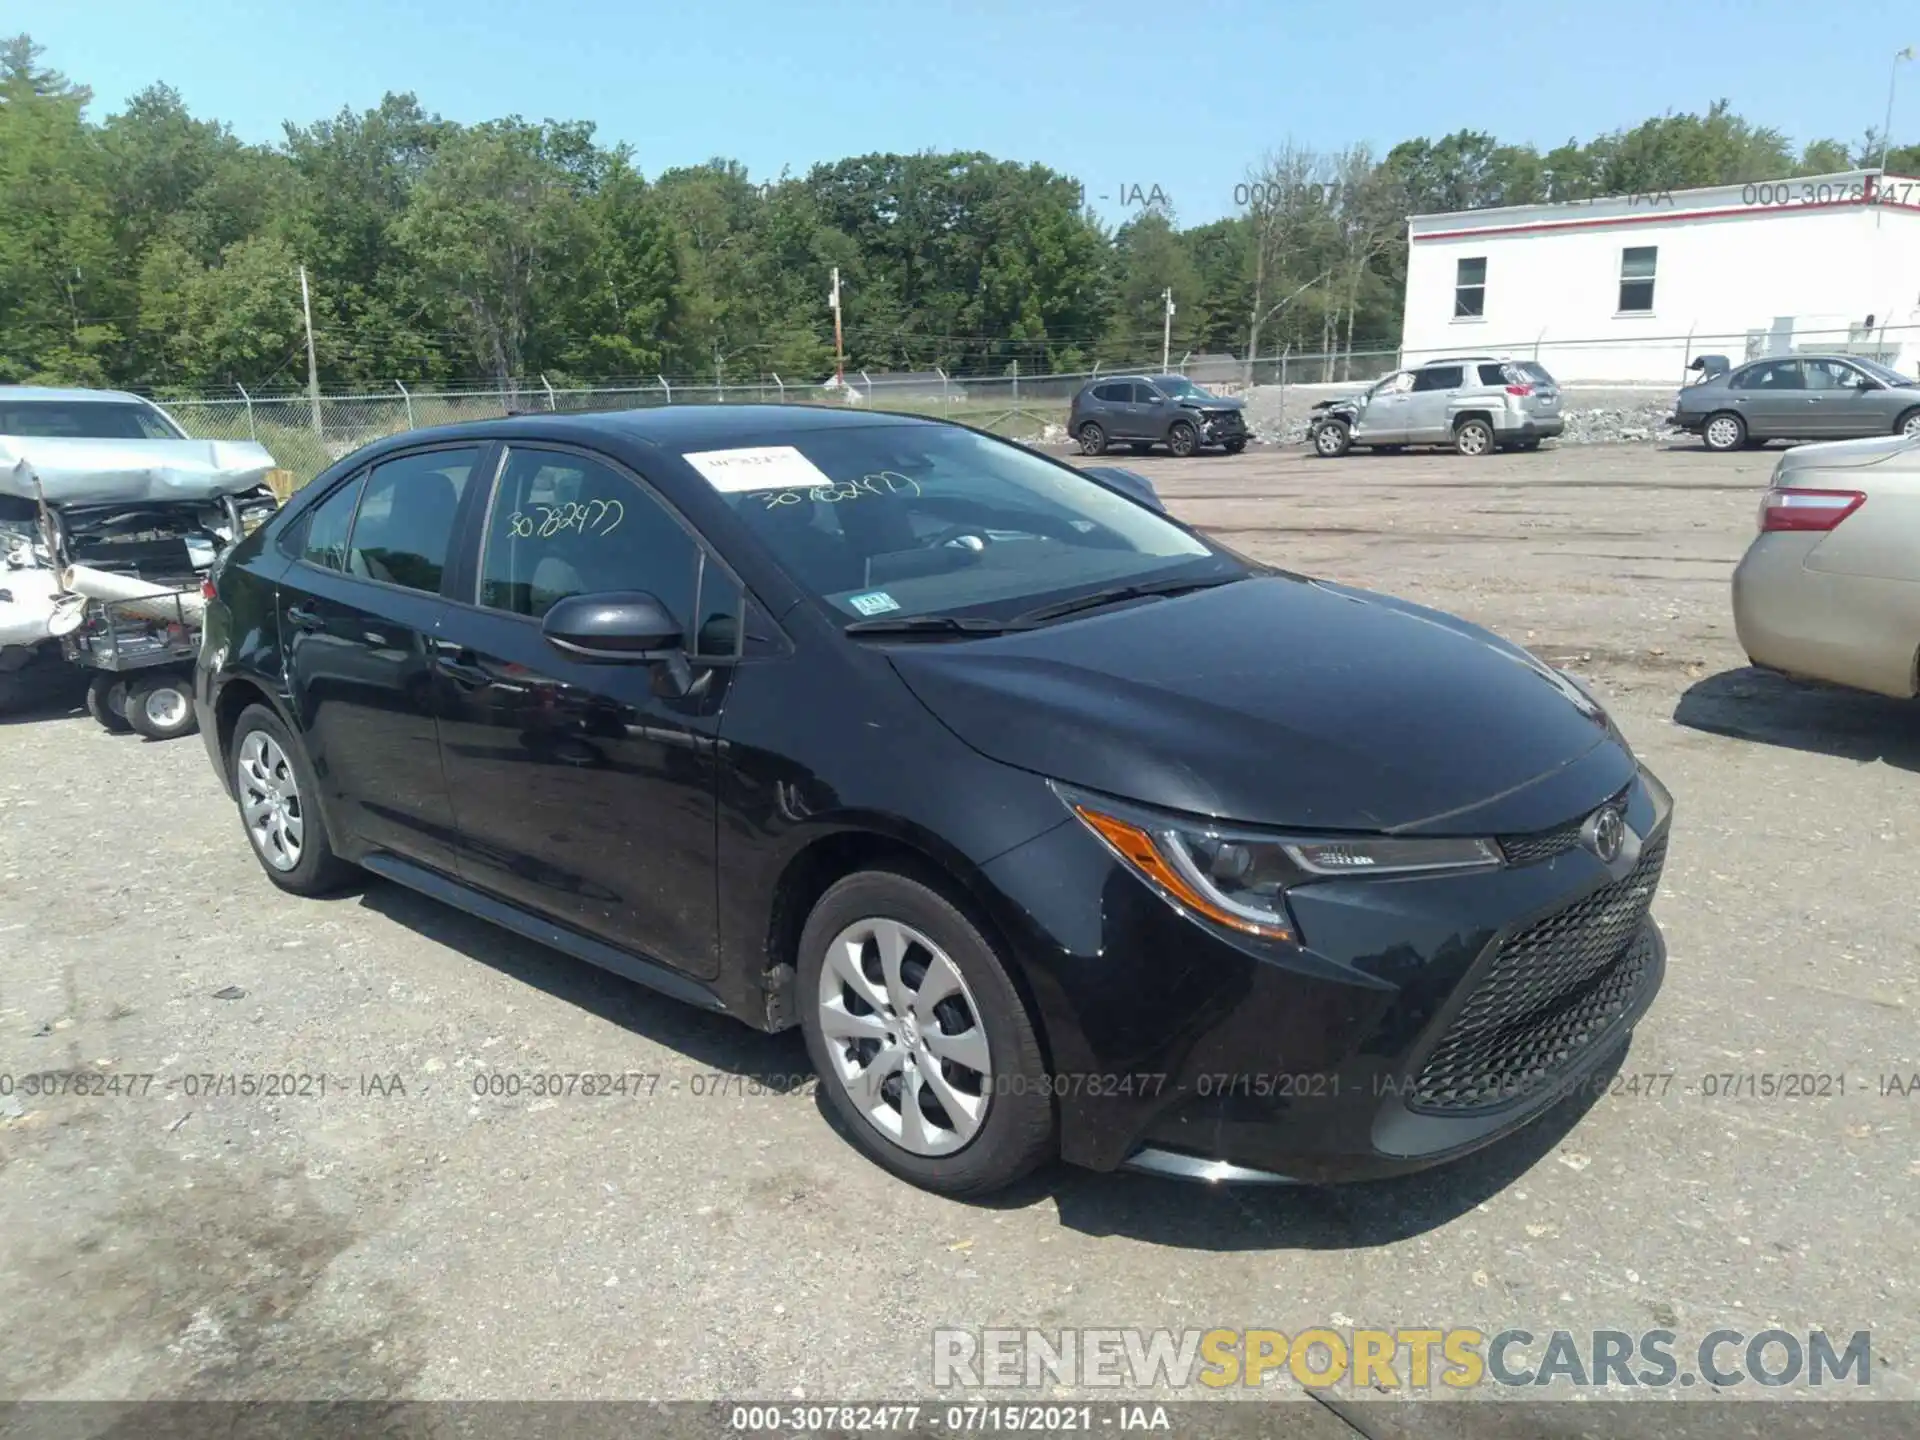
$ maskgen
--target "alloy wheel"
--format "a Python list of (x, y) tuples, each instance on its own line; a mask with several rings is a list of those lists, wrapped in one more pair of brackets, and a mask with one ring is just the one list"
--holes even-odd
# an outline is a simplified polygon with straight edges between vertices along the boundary
[(818, 1017), (833, 1075), (864, 1119), (888, 1140), (916, 1156), (941, 1156), (961, 1149), (979, 1133), (994, 1090), (992, 1057), (980, 1010), (959, 968), (942, 948), (917, 929), (894, 919), (873, 916), (848, 926), (830, 943), (819, 978)]
[(276, 871), (291, 871), (300, 863), (304, 842), (304, 813), (296, 778), (286, 754), (269, 733), (259, 729), (248, 734), (240, 746), (235, 769), (243, 817), (251, 839), (262, 859)]
[(1337, 426), (1327, 425), (1319, 428), (1315, 436), (1315, 445), (1320, 454), (1327, 457), (1337, 457), (1343, 453), (1345, 438), (1344, 434)]
[(1456, 436), (1456, 448), (1459, 453), (1466, 456), (1479, 456), (1485, 454), (1491, 447), (1492, 442), (1490, 433), (1481, 422), (1471, 421), (1461, 426)]
[(1732, 416), (1721, 416), (1713, 419), (1706, 428), (1705, 438), (1709, 446), (1715, 449), (1724, 450), (1733, 448), (1739, 444), (1742, 438), (1740, 422)]
[(1169, 433), (1168, 442), (1171, 453), (1177, 457), (1185, 457), (1191, 455), (1197, 447), (1197, 434), (1191, 425), (1182, 422), (1173, 426)]
[(1920, 410), (1917, 410), (1907, 416), (1901, 428), (1901, 434), (1910, 439), (1920, 439)]

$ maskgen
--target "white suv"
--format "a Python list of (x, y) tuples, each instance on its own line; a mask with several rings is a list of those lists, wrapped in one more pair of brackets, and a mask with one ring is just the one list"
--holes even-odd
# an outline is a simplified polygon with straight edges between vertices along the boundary
[(1309, 437), (1318, 456), (1341, 457), (1357, 445), (1390, 452), (1411, 445), (1449, 445), (1462, 455), (1481, 456), (1498, 449), (1536, 450), (1542, 440), (1560, 435), (1564, 428), (1558, 385), (1537, 361), (1520, 361), (1494, 356), (1462, 356), (1437, 359), (1387, 375), (1356, 396), (1320, 402), (1313, 409)]

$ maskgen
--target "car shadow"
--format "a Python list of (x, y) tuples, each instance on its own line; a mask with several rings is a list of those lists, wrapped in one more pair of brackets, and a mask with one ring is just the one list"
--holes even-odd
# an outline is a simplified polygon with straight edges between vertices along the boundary
[(354, 898), (367, 909), (512, 978), (687, 1056), (699, 1069), (715, 1071), (780, 1090), (793, 1088), (812, 1068), (798, 1029), (771, 1036), (730, 1018), (703, 1011), (401, 886), (369, 876)]
[[(1442, 1226), (1509, 1186), (1539, 1163), (1579, 1123), (1627, 1055), (1624, 1044), (1579, 1092), (1557, 1104), (1516, 1134), (1459, 1160), (1410, 1177), (1337, 1186), (1211, 1185), (1132, 1173), (1097, 1173), (1055, 1162), (998, 1194), (962, 1203), (988, 1210), (1026, 1209), (1053, 1201), (1062, 1226), (1091, 1236), (1131, 1238), (1158, 1245), (1209, 1251), (1350, 1249), (1395, 1243)], [(698, 1066), (782, 1091), (810, 1081), (813, 1070), (798, 1028), (770, 1036), (724, 1016), (703, 1012), (388, 881), (372, 878), (345, 898), (512, 978), (678, 1052)], [(843, 1141), (846, 1165), (868, 1164), (816, 1086), (813, 1099), (822, 1123)]]
[(1920, 735), (1914, 702), (1795, 679), (1755, 667), (1743, 667), (1706, 676), (1682, 693), (1673, 717), (1677, 724), (1708, 733), (1863, 762), (1879, 761), (1908, 771), (1920, 771)]
[(85, 713), (86, 676), (76, 671), (74, 679), (61, 675), (36, 681), (36, 685), (44, 685), (44, 692), (8, 705), (0, 706), (0, 725), (28, 724), (69, 718)]

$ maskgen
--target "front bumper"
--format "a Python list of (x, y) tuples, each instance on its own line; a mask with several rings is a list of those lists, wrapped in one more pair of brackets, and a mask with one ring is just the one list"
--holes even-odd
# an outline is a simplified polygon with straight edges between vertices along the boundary
[(1195, 1178), (1325, 1183), (1406, 1174), (1463, 1155), (1523, 1127), (1581, 1087), (1594, 1088), (1661, 986), (1666, 960), (1659, 930), (1646, 913), (1663, 863), (1672, 802), (1659, 782), (1624, 760), (1624, 814), (1640, 845), (1610, 867), (1583, 848), (1544, 849), (1535, 862), (1452, 877), (1328, 881), (1295, 889), (1289, 899), (1302, 944), (1256, 942), (1186, 917), (1151, 891), (1077, 823), (1060, 827), (989, 865), (988, 878), (1013, 905), (1026, 978), (1045, 1022), (1066, 1159), (1095, 1169), (1138, 1168)]
[(1242, 414), (1238, 410), (1212, 416), (1202, 415), (1200, 423), (1202, 442), (1209, 444), (1226, 444), (1237, 440), (1244, 441), (1249, 434)]

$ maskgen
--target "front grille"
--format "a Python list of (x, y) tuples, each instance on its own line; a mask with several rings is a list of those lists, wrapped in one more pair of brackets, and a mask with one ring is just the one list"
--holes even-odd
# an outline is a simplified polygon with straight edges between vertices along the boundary
[[(1553, 829), (1524, 835), (1498, 837), (1498, 842), (1510, 865), (1519, 866), (1539, 863), (1579, 847), (1581, 831), (1589, 816), (1583, 816)], [(1624, 815), (1628, 802), (1630, 786), (1604, 802), (1602, 808), (1612, 808)]]
[(1236, 430), (1244, 428), (1244, 420), (1241, 412), (1235, 410), (1203, 412), (1203, 418), (1217, 429)]
[(1642, 930), (1664, 864), (1665, 836), (1648, 843), (1634, 869), (1626, 876), (1515, 934), (1501, 946), (1412, 1086), (1407, 1104), (1417, 1110), (1450, 1114), (1478, 1110), (1542, 1088), (1580, 1052), (1608, 1032), (1637, 996), (1654, 954), (1654, 938)]

